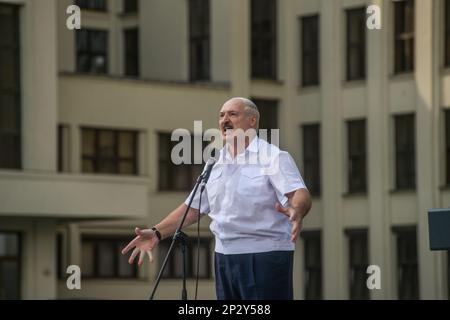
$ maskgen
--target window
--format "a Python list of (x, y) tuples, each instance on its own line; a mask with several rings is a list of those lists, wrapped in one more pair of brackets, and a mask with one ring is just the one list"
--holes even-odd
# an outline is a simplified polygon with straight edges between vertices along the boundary
[(130, 29), (124, 30), (125, 65), (125, 76), (139, 77), (139, 32), (137, 28)]
[(67, 125), (58, 125), (58, 157), (57, 161), (58, 167), (58, 172), (70, 172), (70, 137), (69, 133), (70, 127)]
[(123, 255), (122, 256), (121, 251), (131, 239), (112, 236), (110, 237), (90, 236), (88, 237), (82, 237), (82, 248), (81, 246), (82, 264), (81, 269), (83, 272), (83, 276), (89, 278), (138, 278), (138, 269), (137, 264), (130, 265), (128, 262), (129, 256)]
[[(212, 278), (211, 257), (211, 238), (200, 238), (199, 265), (199, 278), (208, 279)], [(164, 278), (182, 278), (183, 257), (181, 247), (177, 244), (173, 250), (165, 269), (163, 275)], [(187, 278), (196, 278), (197, 266), (197, 238), (190, 238), (188, 241), (188, 246), (186, 254), (187, 257), (186, 262), (186, 272)], [(161, 269), (165, 257), (169, 249), (172, 239), (170, 238), (162, 241), (159, 245), (159, 264)]]
[(365, 192), (367, 188), (366, 181), (366, 124), (365, 120), (353, 120), (347, 122), (348, 138), (348, 189), (349, 193), (361, 192)]
[(92, 73), (103, 74), (108, 72), (107, 56), (108, 40), (108, 32), (90, 29), (82, 29), (76, 32), (77, 67), (77, 72), (86, 73)]
[[(272, 133), (271, 129), (279, 129), (278, 122), (278, 100), (255, 99), (251, 100), (257, 105), (259, 113), (260, 113), (259, 130), (267, 130), (266, 136), (263, 132), (259, 132), (261, 137), (269, 142), (272, 142)], [(273, 141), (275, 143), (277, 141)]]
[(62, 233), (58, 232), (56, 238), (56, 267), (57, 275), (58, 279), (63, 279), (67, 276), (66, 270), (68, 266), (67, 247), (65, 235)]
[(21, 266), (21, 259), (20, 261), (21, 254), (20, 235), (16, 233), (4, 232), (0, 232), (0, 300), (16, 300), (20, 299), (20, 288)]
[(448, 293), (447, 299), (450, 299), (450, 250), (447, 250), (447, 295)]
[(416, 184), (415, 177), (415, 118), (413, 114), (408, 115), (403, 115), (395, 116), (395, 147), (396, 165), (395, 163), (396, 171), (396, 189), (414, 189)]
[(320, 125), (318, 124), (303, 125), (303, 153), (304, 157), (303, 161), (304, 165), (304, 177), (311, 195), (316, 196), (320, 196), (321, 191), (320, 178)]
[(320, 38), (319, 33), (319, 15), (310, 16), (301, 18), (301, 33), (302, 37), (301, 44), (302, 62), (301, 66), (302, 72), (302, 85), (303, 87), (319, 85), (320, 74), (319, 65), (320, 61), (319, 42)]
[(0, 106), (0, 168), (9, 169), (21, 169), (21, 116), (20, 65), (19, 11), (18, 6), (0, 4)]
[(347, 81), (363, 79), (365, 78), (366, 64), (366, 8), (350, 9), (346, 11), (347, 19)]
[(276, 79), (277, 43), (277, 22), (276, 18), (277, 14), (277, 5), (276, 0), (251, 0), (251, 74), (253, 78)]
[(210, 79), (210, 0), (189, 0), (189, 28), (190, 62), (190, 81), (204, 81)]
[(402, 300), (407, 299), (419, 300), (418, 260), (417, 255), (417, 249), (416, 228), (402, 227), (400, 228), (394, 228), (394, 233), (396, 234), (397, 254), (397, 264), (398, 298)]
[(448, 295), (448, 299), (450, 299), (450, 250), (448, 250), (447, 253), (447, 287)]
[(367, 230), (346, 230), (349, 248), (349, 285), (350, 299), (355, 300), (365, 300), (370, 298), (369, 291), (366, 283), (367, 279), (367, 275), (366, 271), (368, 266), (368, 255)]
[(107, 9), (107, 0), (76, 0), (75, 3), (82, 9), (86, 9), (96, 11), (106, 11)]
[(138, 175), (137, 158), (137, 131), (131, 131), (105, 130), (100, 129), (82, 128), (82, 173), (89, 173), (117, 174), (130, 175)]
[(445, 65), (446, 67), (450, 67), (450, 0), (445, 0), (445, 46)]
[(138, 12), (138, 0), (123, 0), (123, 12), (127, 14), (131, 13), (133, 14)]
[(445, 126), (446, 136), (445, 141), (446, 139), (446, 184), (450, 186), (450, 110), (446, 110), (445, 113), (445, 121), (446, 125)]
[(315, 300), (322, 299), (322, 274), (321, 241), (321, 235), (320, 231), (305, 231), (302, 236), (304, 241), (304, 247), (305, 279), (305, 299), (313, 299)]
[[(179, 143), (178, 141), (171, 141), (171, 133), (159, 133), (159, 150), (158, 154), (159, 158), (159, 191), (189, 191), (192, 187), (203, 169), (203, 164), (194, 164), (194, 155), (193, 150), (195, 142), (191, 141), (191, 151), (190, 164), (182, 164), (176, 165), (172, 162), (171, 155), (173, 147)], [(203, 146), (203, 147), (207, 146), (205, 141)], [(189, 137), (184, 138), (189, 140)], [(185, 156), (182, 153), (181, 156)]]
[(414, 20), (414, 0), (399, 0), (393, 2), (394, 6), (394, 19), (395, 17), (394, 27), (395, 33), (394, 38), (395, 42), (394, 46), (395, 50), (395, 73), (414, 71), (414, 35), (415, 31)]

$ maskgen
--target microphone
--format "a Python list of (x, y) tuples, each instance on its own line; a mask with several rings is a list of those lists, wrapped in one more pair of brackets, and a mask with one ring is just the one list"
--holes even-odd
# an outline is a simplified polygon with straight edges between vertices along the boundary
[(208, 181), (212, 170), (217, 161), (217, 154), (216, 149), (213, 149), (212, 156), (207, 162), (205, 166), (204, 172), (202, 174), (202, 185), (205, 185)]

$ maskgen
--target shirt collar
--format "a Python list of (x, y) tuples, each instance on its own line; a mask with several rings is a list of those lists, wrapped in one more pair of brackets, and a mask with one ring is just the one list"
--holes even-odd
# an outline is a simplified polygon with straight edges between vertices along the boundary
[[(238, 155), (238, 156), (242, 156), (246, 154), (247, 152), (258, 153), (259, 147), (259, 140), (258, 136), (255, 136), (244, 152)], [(223, 159), (232, 160), (231, 155), (229, 154), (227, 145), (225, 145), (220, 151), (220, 158), (219, 162), (221, 163), (222, 162), (221, 160)]]

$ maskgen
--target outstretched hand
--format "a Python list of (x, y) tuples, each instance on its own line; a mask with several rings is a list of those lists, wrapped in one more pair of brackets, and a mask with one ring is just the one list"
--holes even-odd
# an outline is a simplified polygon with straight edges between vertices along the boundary
[(141, 229), (136, 227), (135, 230), (136, 237), (122, 250), (122, 254), (127, 254), (130, 250), (134, 248), (134, 249), (128, 261), (130, 265), (133, 264), (135, 258), (139, 254), (138, 266), (141, 266), (143, 264), (145, 255), (147, 254), (150, 262), (154, 262), (153, 261), (152, 249), (157, 245), (159, 241), (153, 230), (149, 229)]
[(277, 203), (276, 206), (277, 211), (284, 214), (285, 216), (289, 217), (290, 222), (292, 223), (291, 240), (293, 242), (295, 242), (302, 229), (302, 217), (300, 213), (293, 208), (291, 207), (286, 208), (282, 207), (280, 203)]

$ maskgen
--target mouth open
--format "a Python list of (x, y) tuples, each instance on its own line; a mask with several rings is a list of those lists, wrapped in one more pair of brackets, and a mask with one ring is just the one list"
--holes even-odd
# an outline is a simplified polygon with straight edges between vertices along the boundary
[(223, 128), (222, 126), (224, 132), (227, 132), (229, 130), (233, 130), (233, 126), (229, 124), (225, 124), (224, 126), (223, 124)]

